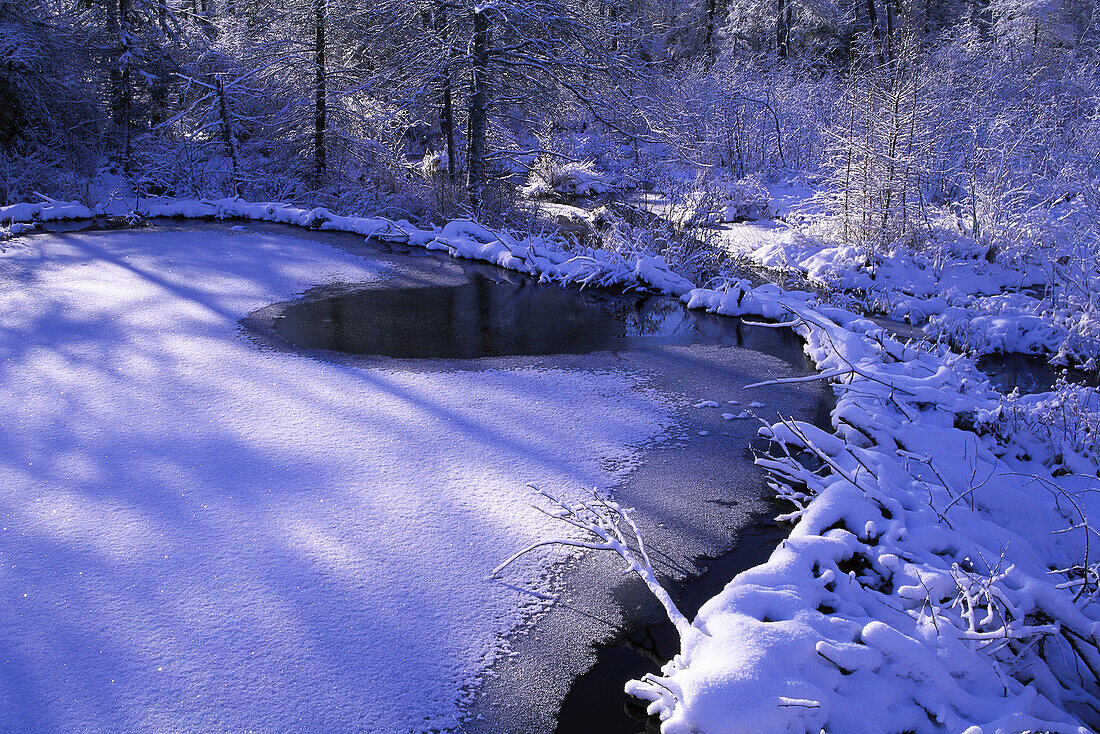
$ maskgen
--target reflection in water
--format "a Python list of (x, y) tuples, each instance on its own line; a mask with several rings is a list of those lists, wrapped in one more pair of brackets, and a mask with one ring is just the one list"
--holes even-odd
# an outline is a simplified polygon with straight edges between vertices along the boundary
[(404, 358), (473, 358), (493, 356), (581, 353), (629, 348), (644, 343), (712, 343), (740, 345), (745, 341), (738, 321), (689, 312), (674, 298), (632, 297), (574, 291), (552, 286), (503, 282), (474, 274), (462, 285), (413, 288), (372, 288), (283, 304), (273, 323), (275, 332), (294, 345), (303, 348)]

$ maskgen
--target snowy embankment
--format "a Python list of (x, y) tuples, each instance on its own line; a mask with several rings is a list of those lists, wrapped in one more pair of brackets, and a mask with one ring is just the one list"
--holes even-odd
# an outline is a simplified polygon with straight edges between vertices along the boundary
[(664, 720), (662, 732), (899, 732), (1085, 732), (1100, 725), (1100, 617), (1096, 523), (1100, 516), (1100, 488), (1096, 468), (1100, 401), (1092, 389), (1007, 404), (966, 361), (945, 351), (923, 351), (896, 342), (875, 324), (847, 311), (813, 306), (808, 296), (740, 284), (725, 292), (694, 290), (688, 306), (731, 315), (761, 315), (780, 319), (802, 333), (809, 352), (838, 395), (833, 435), (805, 423), (782, 421), (762, 429), (786, 454), (759, 460), (773, 475), (779, 496), (791, 504), (792, 534), (766, 563), (740, 575), (700, 611), (677, 656), (662, 672), (627, 687)]
[[(718, 231), (723, 247), (738, 258), (769, 269), (793, 272), (845, 299), (854, 306), (916, 325), (925, 325), (927, 334), (974, 354), (1011, 353), (1051, 355), (1058, 364), (1074, 363), (1093, 370), (1100, 362), (1100, 316), (1092, 302), (1054, 306), (1049, 301), (1026, 291), (1040, 288), (1052, 275), (1025, 257), (1007, 265), (990, 258), (989, 247), (959, 236), (942, 226), (934, 246), (923, 252), (902, 246), (881, 255), (872, 267), (867, 250), (850, 244), (825, 244), (813, 231), (824, 217), (807, 203), (812, 190), (778, 186), (769, 189), (773, 201), (781, 202), (779, 214), (796, 224), (770, 220), (722, 225)], [(808, 207), (808, 212), (798, 213), (799, 207)]]
[[(681, 295), (693, 287), (691, 282), (672, 272), (662, 257), (648, 256), (629, 261), (612, 252), (590, 248), (574, 248), (568, 252), (544, 238), (533, 236), (518, 240), (506, 233), (491, 230), (471, 221), (452, 221), (442, 228), (420, 229), (410, 223), (382, 218), (338, 216), (323, 208), (303, 209), (275, 203), (251, 203), (233, 199), (192, 201), (150, 200), (130, 215), (146, 218), (238, 219), (282, 223), (327, 231), (346, 232), (448, 252), (455, 257), (484, 261), (511, 270), (533, 275), (542, 281), (570, 285), (645, 290), (668, 295)], [(0, 238), (34, 230), (40, 222), (94, 218), (101, 213), (80, 204), (50, 201), (39, 204), (18, 204), (0, 208)]]

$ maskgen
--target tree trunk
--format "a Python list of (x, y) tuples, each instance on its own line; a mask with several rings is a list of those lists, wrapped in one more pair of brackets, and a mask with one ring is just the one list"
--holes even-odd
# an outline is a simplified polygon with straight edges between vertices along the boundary
[(325, 176), (327, 162), (326, 139), (327, 117), (327, 81), (326, 58), (326, 9), (327, 0), (314, 0), (315, 32), (315, 96), (314, 119), (314, 168), (313, 175), (315, 188), (320, 189)]
[[(449, 42), (448, 63), (443, 72), (442, 79), (443, 88), (440, 112), (440, 130), (446, 141), (447, 151), (448, 181), (453, 186), (457, 181), (458, 169), (457, 152), (455, 148), (455, 132), (452, 76), (452, 68), (456, 53), (453, 42)], [(447, 22), (446, 7), (445, 3), (438, 3), (434, 17), (434, 28), (441, 38), (445, 37), (447, 33)]]
[(894, 45), (895, 13), (894, 0), (886, 0), (886, 59), (892, 63), (895, 58)]
[(708, 0), (707, 11), (707, 23), (704, 47), (708, 57), (712, 58), (716, 56), (716, 50), (714, 40), (717, 9), (717, 0)]
[(872, 41), (874, 47), (873, 52), (880, 64), (884, 64), (885, 60), (883, 54), (883, 42), (881, 30), (879, 24), (874, 0), (866, 0), (866, 6)]
[(443, 95), (443, 101), (441, 123), (446, 138), (447, 146), (448, 179), (451, 185), (456, 184), (458, 171), (457, 152), (455, 147), (453, 97), (449, 72)]
[(482, 195), (486, 178), (485, 163), (487, 128), (487, 75), (489, 59), (489, 21), (485, 8), (477, 7), (473, 15), (473, 35), (471, 53), (471, 86), (468, 115), (467, 154), (467, 189), (471, 204), (475, 210), (482, 201)]
[(123, 170), (128, 175), (132, 170), (132, 141), (131, 137), (132, 119), (132, 80), (129, 56), (129, 38), (126, 28), (130, 11), (130, 0), (119, 0), (115, 9), (118, 16), (114, 19), (116, 26), (115, 30), (119, 44), (119, 56), (127, 60), (118, 68), (114, 81), (115, 85), (114, 113), (115, 121), (123, 136), (122, 144)]
[(236, 143), (232, 131), (232, 126), (226, 97), (221, 79), (215, 79), (215, 86), (218, 102), (222, 137), (231, 161), (232, 170), (231, 191), (234, 197), (240, 197), (239, 184), (239, 163)]
[(127, 65), (123, 70), (121, 75), (122, 95), (122, 126), (124, 137), (124, 155), (123, 164), (124, 172), (128, 174), (132, 172), (132, 162), (133, 158), (132, 141), (132, 95), (131, 72)]
[(786, 59), (789, 55), (789, 47), (790, 33), (793, 16), (793, 12), (789, 0), (778, 0), (777, 6), (776, 27), (776, 34), (777, 54), (779, 59)]

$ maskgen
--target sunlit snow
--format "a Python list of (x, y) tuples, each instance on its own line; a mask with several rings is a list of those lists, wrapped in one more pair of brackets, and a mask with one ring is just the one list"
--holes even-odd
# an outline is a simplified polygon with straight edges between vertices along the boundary
[[(336, 364), (256, 346), (237, 325), (248, 312), (324, 281), (361, 282), (379, 277), (375, 265), (326, 245), (287, 237), (215, 231), (41, 235), (9, 242), (0, 257), (0, 683), (0, 731), (128, 730), (403, 731), (454, 724), (460, 700), (499, 647), (498, 635), (515, 626), (539, 598), (488, 579), (489, 570), (517, 546), (545, 536), (551, 521), (529, 506), (528, 481), (566, 488), (605, 487), (616, 478), (605, 467), (630, 467), (633, 450), (667, 425), (667, 408), (630, 375), (527, 368), (425, 374)], [(535, 588), (542, 565), (531, 562), (525, 571)]]

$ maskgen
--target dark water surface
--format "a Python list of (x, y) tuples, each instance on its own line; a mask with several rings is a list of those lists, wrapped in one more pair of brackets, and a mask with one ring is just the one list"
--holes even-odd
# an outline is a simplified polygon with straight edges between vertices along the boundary
[(1054, 390), (1060, 378), (1072, 383), (1093, 386), (1100, 386), (1100, 375), (1077, 369), (1051, 364), (1049, 357), (1011, 353), (987, 355), (980, 358), (976, 363), (977, 367), (987, 375), (992, 385), (1006, 394), (1017, 388), (1021, 394), (1033, 394)]
[(474, 272), (465, 282), (454, 285), (362, 289), (328, 295), (321, 293), (282, 306), (272, 325), (277, 334), (297, 347), (361, 355), (376, 355), (404, 359), (473, 359), (487, 357), (574, 354), (634, 348), (646, 345), (699, 343), (737, 345), (743, 341), (736, 321), (688, 311), (676, 299), (587, 292), (531, 283), (523, 279), (505, 280)]

